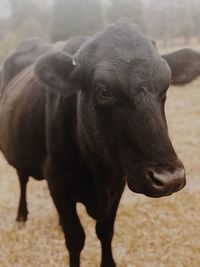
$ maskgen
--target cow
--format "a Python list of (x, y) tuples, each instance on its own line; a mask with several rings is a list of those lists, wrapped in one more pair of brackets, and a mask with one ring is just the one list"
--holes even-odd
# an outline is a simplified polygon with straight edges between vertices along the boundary
[[(0, 100), (0, 148), (8, 162), (16, 168), (20, 181), (27, 180), (29, 176), (39, 179), (46, 179), (54, 203), (59, 215), (69, 253), (70, 267), (80, 267), (80, 254), (85, 242), (85, 234), (76, 211), (76, 205), (79, 201), (85, 206), (88, 213), (96, 222), (96, 234), (101, 243), (102, 252), (101, 257), (101, 267), (116, 267), (111, 246), (114, 230), (114, 224), (117, 210), (121, 196), (127, 183), (130, 190), (151, 197), (162, 197), (170, 195), (182, 189), (186, 182), (184, 166), (176, 154), (169, 137), (164, 109), (166, 98), (166, 94), (170, 84), (184, 84), (190, 82), (199, 75), (199, 71), (200, 53), (188, 49), (161, 56), (151, 39), (144, 35), (137, 26), (125, 21), (118, 21), (100, 32), (88, 38), (73, 55), (63, 51), (51, 51), (37, 59), (34, 63), (23, 70), (14, 77), (5, 88)], [(182, 62), (187, 62), (187, 66), (183, 66)]]

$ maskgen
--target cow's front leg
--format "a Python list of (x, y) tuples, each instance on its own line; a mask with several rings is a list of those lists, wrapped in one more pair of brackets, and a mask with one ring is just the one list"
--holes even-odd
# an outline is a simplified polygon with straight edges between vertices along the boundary
[(28, 180), (28, 176), (22, 172), (21, 171), (17, 171), (18, 177), (19, 177), (20, 187), (20, 199), (18, 209), (16, 220), (17, 222), (21, 222), (25, 223), (27, 220), (28, 211), (27, 207), (26, 194), (26, 188)]
[(66, 244), (67, 247), (69, 252), (70, 262), (70, 267), (80, 267), (80, 255), (82, 248), (83, 250), (85, 239), (85, 235), (84, 231), (77, 214), (76, 209), (76, 204), (71, 201), (68, 197), (68, 195), (66, 191), (65, 192), (65, 187), (60, 186), (60, 187), (55, 186), (50, 183), (48, 183), (51, 194), (59, 215), (62, 222), (62, 227), (64, 232)]
[(116, 267), (115, 261), (114, 261), (112, 253), (112, 241), (114, 230), (114, 224), (116, 216), (117, 209), (119, 204), (124, 187), (124, 185), (119, 192), (118, 195), (118, 196), (113, 205), (109, 215), (105, 220), (97, 221), (96, 226), (96, 233), (101, 243), (102, 252), (101, 261), (101, 267)]
[(112, 252), (112, 248), (111, 244), (113, 235), (113, 225), (114, 223), (112, 219), (101, 222), (97, 222), (96, 227), (96, 232), (99, 239), (101, 243), (102, 252), (101, 261), (101, 267), (115, 267), (116, 265), (113, 258)]

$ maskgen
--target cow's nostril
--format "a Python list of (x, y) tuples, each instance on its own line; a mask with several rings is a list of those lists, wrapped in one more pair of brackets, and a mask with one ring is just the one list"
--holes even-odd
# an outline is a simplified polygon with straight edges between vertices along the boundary
[(151, 171), (148, 171), (148, 177), (154, 185), (159, 186), (157, 187), (161, 187), (165, 186), (165, 184), (163, 180), (162, 180), (160, 176), (159, 178), (159, 174), (158, 176), (155, 172)]

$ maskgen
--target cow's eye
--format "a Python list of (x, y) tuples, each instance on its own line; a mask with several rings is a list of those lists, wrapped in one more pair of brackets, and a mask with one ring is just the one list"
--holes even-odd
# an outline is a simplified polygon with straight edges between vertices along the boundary
[(97, 86), (96, 91), (96, 95), (97, 97), (100, 102), (108, 102), (112, 100), (112, 92), (103, 85), (99, 86)]

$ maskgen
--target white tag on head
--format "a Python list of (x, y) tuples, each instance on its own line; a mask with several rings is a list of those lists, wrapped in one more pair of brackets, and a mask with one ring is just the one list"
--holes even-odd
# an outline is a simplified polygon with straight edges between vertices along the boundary
[(74, 58), (72, 58), (72, 63), (75, 67), (77, 64)]

